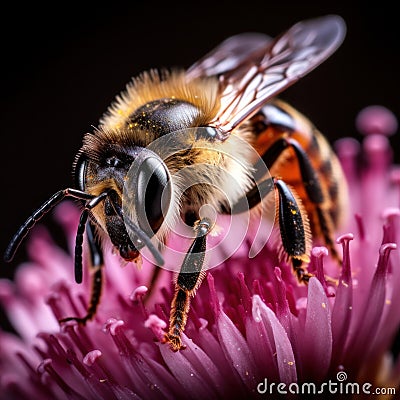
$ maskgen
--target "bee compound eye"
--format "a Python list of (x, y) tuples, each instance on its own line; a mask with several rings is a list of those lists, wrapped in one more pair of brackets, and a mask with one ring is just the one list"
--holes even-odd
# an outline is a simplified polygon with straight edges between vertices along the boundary
[(155, 155), (148, 155), (141, 163), (137, 171), (136, 185), (135, 208), (139, 225), (142, 230), (143, 230), (151, 237), (158, 231), (163, 222), (170, 205), (171, 199), (171, 187), (169, 171), (163, 161)]

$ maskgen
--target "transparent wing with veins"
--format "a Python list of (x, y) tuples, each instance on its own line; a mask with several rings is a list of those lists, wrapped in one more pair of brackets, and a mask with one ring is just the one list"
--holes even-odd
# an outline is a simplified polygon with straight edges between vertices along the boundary
[[(218, 129), (222, 138), (226, 138), (232, 130), (254, 114), (270, 99), (294, 83), (315, 68), (336, 51), (343, 41), (346, 30), (345, 23), (341, 17), (334, 15), (329, 15), (323, 17), (299, 22), (273, 40), (254, 34), (237, 35), (223, 43), (188, 70), (189, 77), (218, 75), (220, 80), (221, 104), (219, 112), (210, 125)], [(250, 35), (255, 35), (253, 45)]]
[(264, 55), (266, 47), (273, 40), (269, 36), (259, 33), (253, 33), (247, 32), (230, 37), (224, 41), (190, 67), (187, 72), (187, 77), (190, 79), (208, 76), (219, 76), (224, 80), (228, 79), (230, 74), (242, 67), (247, 65), (247, 69), (253, 63), (260, 62)]

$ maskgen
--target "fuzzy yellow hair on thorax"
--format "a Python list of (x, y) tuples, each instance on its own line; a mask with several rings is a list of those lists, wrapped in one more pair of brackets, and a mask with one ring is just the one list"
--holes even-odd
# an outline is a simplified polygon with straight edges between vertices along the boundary
[(214, 78), (200, 78), (188, 80), (184, 70), (175, 70), (171, 71), (154, 69), (143, 73), (137, 77), (133, 78), (131, 82), (126, 86), (126, 90), (119, 94), (100, 120), (100, 124), (106, 129), (117, 130), (125, 126), (131, 114), (140, 107), (152, 101), (167, 98), (182, 100), (186, 101), (194, 105), (201, 111), (198, 118), (193, 125), (203, 125), (212, 120), (215, 116), (219, 107), (218, 92), (218, 80)]

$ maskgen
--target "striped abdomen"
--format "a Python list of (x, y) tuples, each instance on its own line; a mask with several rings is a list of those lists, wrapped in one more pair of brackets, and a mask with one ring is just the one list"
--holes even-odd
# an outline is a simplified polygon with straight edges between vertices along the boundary
[[(318, 205), (319, 209), (310, 200), (305, 190), (298, 163), (293, 149), (289, 147), (283, 151), (277, 160), (270, 168), (271, 176), (279, 177), (292, 187), (300, 198), (309, 218), (313, 237), (319, 237), (324, 236), (323, 230), (329, 229), (333, 235), (333, 229), (337, 228), (343, 219), (347, 201), (347, 185), (339, 162), (327, 140), (313, 125), (309, 120), (286, 103), (275, 99), (262, 108), (250, 121), (254, 137), (254, 147), (261, 156), (279, 139), (283, 137), (294, 139), (298, 142), (307, 155), (318, 177), (323, 195), (323, 202)], [(318, 214), (322, 210), (329, 218), (331, 226), (327, 228), (321, 226)]]

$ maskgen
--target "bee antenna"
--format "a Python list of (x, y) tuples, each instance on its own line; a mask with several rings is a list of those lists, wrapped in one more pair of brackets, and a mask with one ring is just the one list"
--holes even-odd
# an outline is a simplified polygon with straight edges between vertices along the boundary
[(11, 262), (17, 250), (24, 239), (39, 220), (50, 211), (66, 197), (72, 197), (81, 200), (91, 200), (94, 196), (84, 192), (83, 191), (70, 188), (66, 188), (57, 192), (41, 205), (24, 223), (18, 230), (15, 235), (14, 235), (5, 252), (4, 258), (5, 262)]

